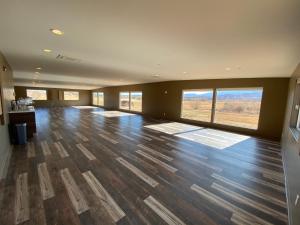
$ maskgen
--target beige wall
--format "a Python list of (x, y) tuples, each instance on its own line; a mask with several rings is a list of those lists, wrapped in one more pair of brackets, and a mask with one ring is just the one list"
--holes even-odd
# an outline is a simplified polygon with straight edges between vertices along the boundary
[[(110, 109), (118, 109), (119, 93), (121, 91), (143, 91), (143, 114), (154, 117), (177, 121), (182, 121), (210, 127), (223, 129), (231, 131), (235, 131), (247, 134), (260, 136), (266, 138), (278, 140), (280, 139), (282, 131), (284, 117), (289, 78), (266, 78), (262, 79), (237, 79), (207, 80), (175, 81), (135, 85), (101, 88), (103, 89), (97, 89), (104, 92), (104, 107)], [(263, 95), (260, 116), (259, 126), (258, 130), (251, 130), (226, 126), (217, 124), (198, 122), (186, 121), (180, 118), (181, 108), (181, 100), (182, 90), (186, 89), (209, 88), (239, 88), (241, 87), (263, 87)]]
[(300, 93), (295, 91), (296, 83), (297, 78), (300, 78), (300, 63), (294, 73), (290, 81), (289, 87), (288, 98), (285, 120), (284, 125), (284, 129), (282, 139), (282, 144), (284, 164), (286, 179), (287, 194), (289, 211), (290, 225), (296, 225), (300, 224), (300, 199), (297, 206), (295, 206), (295, 200), (298, 194), (300, 195), (300, 180), (299, 176), (300, 170), (300, 142), (295, 139), (292, 132), (293, 131), (296, 136), (299, 135), (300, 137), (300, 132), (298, 132), (292, 127), (295, 125), (297, 112), (294, 107), (295, 104), (299, 104), (300, 97)]
[(91, 105), (91, 92), (87, 90), (70, 90), (73, 91), (79, 91), (79, 101), (67, 101), (61, 100), (63, 99), (59, 97), (59, 92), (63, 93), (64, 90), (68, 90), (70, 89), (65, 89), (45, 88), (35, 88), (29, 87), (15, 86), (16, 99), (23, 97), (26, 97), (26, 90), (27, 88), (34, 89), (46, 89), (47, 91), (47, 96), (48, 100), (42, 101), (35, 101), (35, 106), (42, 107), (62, 106), (66, 106)]
[[(4, 114), (4, 120), (5, 124), (4, 125), (0, 125), (0, 157), (0, 180), (5, 176), (6, 172), (8, 166), (11, 153), (11, 146), (9, 141), (8, 124), (8, 112), (10, 109), (10, 103), (14, 98), (13, 80), (12, 71), (10, 67), (6, 61), (3, 55), (0, 52), (0, 85), (1, 89), (2, 99)], [(8, 71), (3, 71), (3, 66), (6, 66), (7, 70)]]

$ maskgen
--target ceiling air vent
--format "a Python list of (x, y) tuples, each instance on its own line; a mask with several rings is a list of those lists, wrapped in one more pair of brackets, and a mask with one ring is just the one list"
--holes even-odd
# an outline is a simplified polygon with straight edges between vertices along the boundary
[(82, 60), (75, 58), (59, 54), (56, 56), (56, 59), (61, 60), (72, 62), (79, 62)]

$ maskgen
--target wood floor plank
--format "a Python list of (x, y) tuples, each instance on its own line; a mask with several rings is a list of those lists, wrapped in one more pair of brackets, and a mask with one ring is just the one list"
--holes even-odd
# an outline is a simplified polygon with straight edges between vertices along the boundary
[(185, 225), (185, 223), (181, 220), (164, 206), (152, 196), (148, 196), (144, 201), (146, 205), (150, 208), (162, 219), (169, 225)]
[(131, 137), (130, 137), (127, 135), (123, 134), (120, 132), (115, 132), (115, 134), (119, 134), (118, 135), (131, 141), (135, 141), (135, 139)]
[(19, 224), (29, 220), (30, 213), (29, 208), (29, 201), (28, 182), (28, 173), (23, 173), (18, 175), (16, 183), (16, 188), (15, 207), (15, 224)]
[(143, 149), (144, 150), (145, 150), (153, 154), (154, 155), (155, 155), (168, 161), (172, 161), (173, 159), (174, 158), (165, 155), (161, 153), (146, 146), (142, 144), (138, 144), (137, 146)]
[(286, 223), (287, 223), (287, 215), (278, 211), (275, 210), (267, 206), (255, 201), (229, 189), (223, 186), (216, 183), (213, 183), (211, 186), (212, 188), (217, 190), (228, 196), (236, 201), (246, 205), (248, 205), (254, 208), (272, 216)]
[(89, 139), (80, 133), (79, 132), (75, 132), (75, 135), (84, 142), (88, 142), (89, 140)]
[(52, 155), (51, 154), (51, 152), (48, 144), (47, 141), (41, 141), (41, 145), (44, 156)]
[(148, 184), (153, 187), (156, 187), (158, 184), (159, 183), (152, 178), (146, 174), (136, 167), (131, 164), (121, 157), (118, 157), (116, 160), (128, 169), (138, 177), (142, 180)]
[(223, 170), (223, 169), (217, 166), (211, 165), (210, 163), (203, 161), (207, 158), (204, 158), (204, 160), (198, 159), (199, 158), (190, 156), (187, 154), (177, 152), (177, 154), (178, 154), (183, 158), (189, 160), (189, 161), (199, 165), (201, 165), (217, 172), (222, 172)]
[(272, 203), (280, 206), (286, 208), (286, 203), (283, 201), (270, 195), (263, 193), (262, 193), (258, 191), (236, 182), (224, 177), (215, 173), (211, 175), (214, 178), (225, 183), (237, 188), (248, 193), (256, 196), (260, 198), (271, 202)]
[(76, 144), (77, 147), (86, 157), (87, 158), (90, 160), (95, 160), (96, 158), (88, 149), (81, 144)]
[(42, 195), (42, 199), (45, 200), (46, 200), (55, 196), (54, 190), (52, 184), (47, 167), (46, 163), (45, 162), (43, 163), (38, 164), (38, 170), (39, 182)]
[(36, 156), (35, 147), (33, 142), (28, 142), (27, 147), (27, 158), (34, 158)]
[(69, 197), (75, 210), (77, 214), (80, 214), (90, 209), (89, 208), (89, 207), (86, 200), (83, 195), (81, 191), (75, 182), (74, 179), (67, 168), (60, 171), (60, 174), (66, 189)]
[(206, 190), (195, 184), (191, 185), (191, 190), (195, 191), (198, 194), (204, 199), (206, 199), (212, 203), (230, 211), (239, 216), (239, 218), (243, 218), (243, 220), (247, 221), (247, 224), (267, 225), (271, 225), (273, 224), (260, 218), (255, 215), (252, 214), (243, 209), (238, 207), (216, 195)]
[(244, 177), (244, 178), (256, 183), (260, 184), (273, 189), (279, 191), (283, 193), (285, 193), (285, 188), (281, 186), (274, 184), (271, 183), (255, 177), (244, 173), (242, 173), (242, 177)]
[(138, 150), (135, 152), (142, 156), (148, 159), (162, 167), (167, 170), (173, 173), (175, 173), (178, 169), (175, 168), (165, 163), (150, 155), (140, 150)]
[(131, 132), (132, 135), (136, 136), (148, 141), (151, 141), (152, 139), (148, 137), (141, 135), (135, 132)]
[(118, 144), (118, 141), (115, 140), (103, 134), (98, 134), (98, 135), (107, 141), (111, 142), (113, 144)]
[(61, 158), (69, 157), (69, 155), (67, 151), (61, 143), (62, 142), (55, 142), (54, 145), (58, 152)]
[(59, 131), (53, 131), (53, 133), (56, 138), (56, 140), (60, 140), (63, 139), (62, 136)]
[(95, 194), (99, 199), (101, 203), (113, 220), (115, 222), (117, 222), (125, 216), (124, 212), (105, 189), (99, 181), (93, 174), (91, 171), (88, 171), (82, 174), (85, 179)]

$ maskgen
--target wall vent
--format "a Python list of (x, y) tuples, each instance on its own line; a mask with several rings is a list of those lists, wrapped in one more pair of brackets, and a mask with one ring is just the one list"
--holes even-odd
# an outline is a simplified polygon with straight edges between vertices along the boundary
[(59, 53), (56, 57), (56, 59), (61, 60), (72, 62), (79, 62), (82, 60), (75, 58), (71, 57), (60, 54)]

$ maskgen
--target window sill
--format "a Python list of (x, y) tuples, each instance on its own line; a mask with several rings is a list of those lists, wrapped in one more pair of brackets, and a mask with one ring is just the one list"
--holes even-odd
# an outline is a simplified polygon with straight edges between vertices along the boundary
[(291, 127), (289, 128), (291, 133), (292, 133), (292, 135), (297, 143), (298, 141), (299, 143), (300, 135), (300, 131), (298, 130), (294, 127)]

